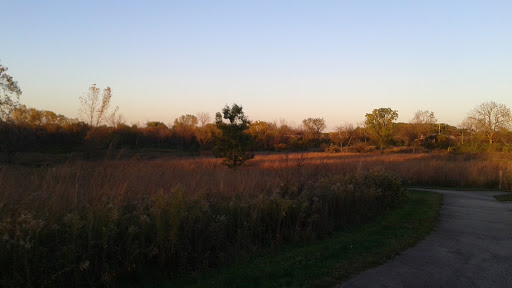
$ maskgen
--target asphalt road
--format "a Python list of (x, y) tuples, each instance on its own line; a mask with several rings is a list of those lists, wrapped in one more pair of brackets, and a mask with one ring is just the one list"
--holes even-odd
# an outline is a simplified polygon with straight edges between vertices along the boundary
[(480, 192), (431, 190), (443, 194), (443, 205), (441, 209), (439, 226), (429, 237), (414, 247), (407, 250), (396, 258), (380, 266), (362, 273), (337, 287), (443, 287), (512, 287), (512, 203), (505, 203), (495, 200), (492, 196), (501, 193), (497, 192)]

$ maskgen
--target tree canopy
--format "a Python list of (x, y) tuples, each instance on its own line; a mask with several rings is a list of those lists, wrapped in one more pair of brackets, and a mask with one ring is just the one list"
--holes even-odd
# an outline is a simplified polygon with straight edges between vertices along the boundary
[(224, 158), (223, 164), (231, 168), (235, 169), (246, 161), (253, 158), (255, 154), (247, 152), (253, 143), (253, 137), (248, 132), (250, 122), (243, 112), (242, 106), (233, 103), (232, 108), (226, 105), (221, 112), (216, 113), (215, 123), (220, 133), (216, 137), (216, 144), (213, 151), (215, 156), (219, 158)]
[(11, 111), (19, 105), (19, 96), (23, 93), (18, 85), (17, 81), (14, 81), (13, 77), (8, 74), (7, 73), (8, 68), (3, 66), (0, 63), (0, 119), (5, 120), (9, 116)]
[(393, 123), (398, 117), (398, 112), (389, 108), (380, 108), (378, 109), (374, 109), (371, 113), (367, 113), (365, 116), (366, 119), (365, 122), (366, 127), (371, 135), (375, 138), (379, 145), (382, 151), (384, 144), (387, 144), (391, 138), (393, 133)]
[(304, 129), (304, 137), (306, 141), (310, 143), (315, 140), (319, 140), (322, 134), (322, 133), (326, 128), (325, 120), (322, 118), (307, 118), (302, 121), (302, 122)]

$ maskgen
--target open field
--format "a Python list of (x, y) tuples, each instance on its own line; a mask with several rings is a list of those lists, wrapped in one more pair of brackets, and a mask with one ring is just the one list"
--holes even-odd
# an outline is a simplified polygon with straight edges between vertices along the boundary
[(403, 185), (443, 186), (496, 189), (500, 183), (500, 170), (502, 188), (511, 189), (512, 166), (509, 154), (479, 155), (428, 154), (350, 154), (299, 153), (291, 154), (259, 155), (245, 167), (235, 170), (224, 168), (218, 159), (207, 157), (169, 157), (165, 159), (143, 160), (141, 156), (130, 159), (85, 162), (75, 161), (49, 167), (3, 166), (0, 171), (0, 214), (1, 218), (0, 267), (3, 272), (1, 286), (109, 285), (133, 276), (133, 272), (145, 267), (160, 268), (173, 275), (225, 265), (258, 253), (263, 249), (329, 237), (335, 231), (367, 220), (403, 204), (406, 198)]
[[(42, 156), (29, 155), (27, 159), (21, 153), (18, 157), (28, 167), (32, 158), (37, 159), (37, 163), (42, 165), (62, 162), (54, 167), (46, 169), (31, 169), (18, 166), (14, 168), (6, 166), (0, 170), (0, 181), (11, 191), (29, 190), (34, 181), (49, 181), (48, 177), (63, 177), (73, 174), (77, 180), (90, 177), (102, 184), (114, 185), (122, 183), (125, 191), (138, 193), (151, 194), (180, 184), (190, 192), (206, 190), (229, 194), (234, 191), (246, 193), (259, 193), (279, 184), (290, 182), (304, 184), (313, 180), (329, 175), (368, 170), (378, 168), (397, 173), (405, 180), (407, 185), (498, 189), (500, 180), (500, 171), (502, 171), (502, 189), (512, 191), (512, 153), (473, 154), (425, 153), (413, 154), (388, 154), (374, 153), (370, 154), (348, 153), (333, 154), (323, 153), (303, 153), (259, 155), (240, 171), (234, 173), (220, 164), (221, 160), (210, 157), (177, 157), (167, 153), (152, 152), (141, 154), (133, 154), (129, 152), (121, 152), (119, 157), (111, 157), (122, 160), (81, 162), (75, 156), (67, 157), (73, 161), (66, 163), (63, 155), (50, 156), (46, 154)], [(64, 181), (60, 178), (60, 187), (67, 191), (77, 183), (71, 181)], [(23, 183), (27, 189), (19, 186)], [(123, 180), (116, 182), (116, 177)]]

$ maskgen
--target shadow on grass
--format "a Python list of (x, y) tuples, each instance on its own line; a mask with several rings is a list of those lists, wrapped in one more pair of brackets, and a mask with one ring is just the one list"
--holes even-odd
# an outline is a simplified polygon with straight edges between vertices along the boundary
[(328, 239), (299, 244), (285, 246), (268, 251), (257, 257), (230, 266), (168, 280), (155, 280), (141, 285), (156, 287), (331, 287), (363, 271), (381, 264), (393, 258), (429, 235), (437, 223), (442, 199), (440, 194), (423, 191), (414, 191), (410, 190), (408, 203), (400, 208), (388, 212), (384, 215), (370, 223), (354, 227), (335, 233)]
[(497, 195), (493, 196), (495, 199), (503, 202), (511, 202), (512, 200), (512, 193), (507, 193), (509, 194), (505, 194)]

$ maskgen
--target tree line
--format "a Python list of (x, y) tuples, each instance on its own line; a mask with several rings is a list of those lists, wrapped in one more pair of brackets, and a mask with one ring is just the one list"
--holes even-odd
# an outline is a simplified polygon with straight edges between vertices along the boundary
[[(17, 152), (31, 151), (56, 153), (63, 152), (82, 151), (89, 158), (107, 149), (144, 149), (148, 148), (171, 149), (179, 152), (196, 154), (205, 151), (211, 151), (220, 157), (226, 157), (221, 148), (231, 141), (241, 143), (244, 148), (229, 148), (252, 151), (325, 151), (334, 153), (345, 152), (362, 152), (393, 147), (406, 147), (413, 152), (417, 150), (447, 149), (462, 151), (482, 151), (489, 150), (512, 151), (512, 115), (510, 109), (502, 104), (491, 102), (483, 103), (470, 111), (462, 124), (458, 127), (438, 122), (433, 112), (420, 110), (416, 112), (413, 118), (407, 123), (397, 123), (398, 111), (390, 108), (377, 108), (366, 114), (364, 123), (358, 125), (348, 124), (340, 125), (332, 132), (326, 132), (326, 123), (324, 119), (311, 117), (303, 120), (298, 126), (289, 125), (284, 119), (279, 122), (251, 121), (243, 114), (242, 106), (235, 104), (231, 107), (227, 106), (217, 114), (214, 122), (208, 113), (185, 114), (175, 119), (172, 124), (165, 124), (160, 121), (150, 121), (143, 125), (127, 125), (118, 112), (118, 107), (111, 107), (112, 90), (109, 86), (102, 91), (93, 84), (80, 99), (80, 119), (72, 119), (51, 111), (39, 110), (22, 105), (18, 102), (21, 91), (16, 82), (6, 73), (7, 69), (0, 65), (0, 150), (10, 162)], [(237, 162), (236, 156), (230, 160)]]

